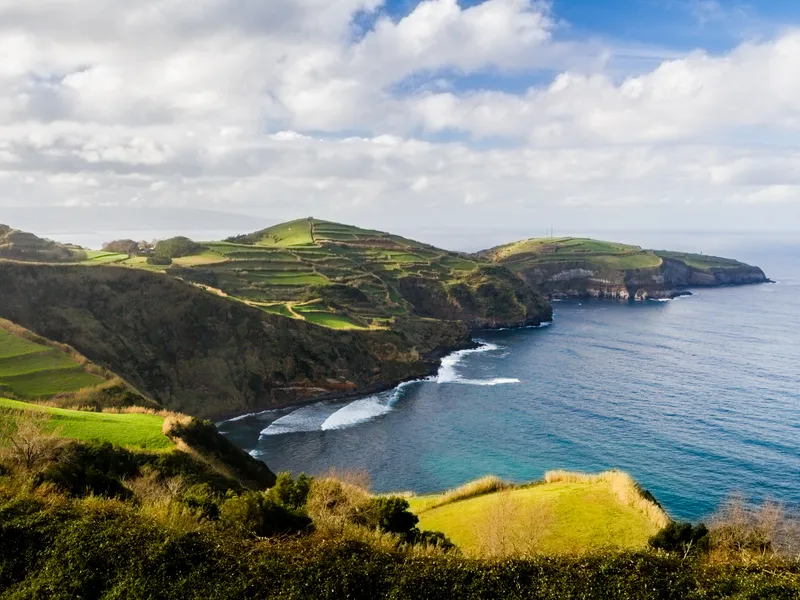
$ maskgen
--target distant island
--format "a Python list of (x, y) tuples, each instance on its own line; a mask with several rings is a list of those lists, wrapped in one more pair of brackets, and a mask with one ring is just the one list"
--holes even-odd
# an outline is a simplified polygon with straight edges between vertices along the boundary
[(552, 319), (551, 299), (585, 297), (637, 300), (672, 298), (690, 287), (749, 284), (769, 281), (761, 269), (731, 259), (664, 251), (580, 238), (529, 239), (472, 254), (445, 250), (387, 233), (307, 217), (222, 241), (196, 241), (179, 236), (151, 244), (129, 240), (109, 240), (104, 250), (85, 250), (0, 226), (0, 316), (49, 338), (73, 346), (91, 360), (116, 373), (161, 406), (203, 417), (220, 417), (329, 398), (355, 396), (377, 391), (435, 372), (443, 355), (472, 345), (472, 330), (538, 326)]

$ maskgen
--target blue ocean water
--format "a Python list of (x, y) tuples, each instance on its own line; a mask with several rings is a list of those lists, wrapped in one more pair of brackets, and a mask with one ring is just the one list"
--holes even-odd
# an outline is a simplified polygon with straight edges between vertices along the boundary
[(249, 416), (219, 425), (222, 432), (275, 469), (318, 474), (332, 469), (367, 472), (376, 492), (410, 490), (421, 493), (443, 490), (490, 473), (516, 481), (539, 479), (546, 470), (562, 468), (592, 472), (613, 468), (627, 470), (677, 518), (699, 519), (711, 514), (727, 496), (738, 491), (755, 500), (769, 497), (800, 507), (800, 246), (784, 246), (770, 250), (752, 250), (738, 257), (760, 265), (777, 284), (700, 290), (692, 296), (667, 302), (623, 303), (600, 301), (556, 303), (552, 327), (476, 334), (486, 345), (477, 351), (456, 353), (447, 358), (437, 378), (405, 385), (393, 391), (345, 403), (328, 403)]

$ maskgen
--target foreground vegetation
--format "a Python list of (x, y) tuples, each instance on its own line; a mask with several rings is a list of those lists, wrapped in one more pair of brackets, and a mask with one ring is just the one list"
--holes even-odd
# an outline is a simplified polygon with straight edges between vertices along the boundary
[[(215, 471), (190, 452), (143, 453), (95, 443), (75, 443), (51, 448), (46, 461), (29, 466), (6, 444), (0, 453), (0, 598), (228, 598), (365, 599), (592, 598), (629, 599), (796, 598), (800, 592), (800, 563), (778, 554), (768, 531), (757, 519), (746, 518), (720, 523), (702, 535), (711, 539), (686, 550), (683, 529), (667, 527), (654, 548), (631, 551), (600, 550), (580, 555), (513, 551), (492, 559), (468, 558), (441, 534), (423, 531), (403, 498), (373, 496), (353, 477), (292, 478), (282, 473), (269, 487)], [(217, 454), (217, 465), (233, 464)]]

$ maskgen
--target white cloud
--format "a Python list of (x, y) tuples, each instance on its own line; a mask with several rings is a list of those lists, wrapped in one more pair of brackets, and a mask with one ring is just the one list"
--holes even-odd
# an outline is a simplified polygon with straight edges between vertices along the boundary
[[(558, 4), (521, 0), (489, 0), (466, 8), (453, 0), (423, 0), (398, 19), (387, 18), (380, 0), (147, 0), (125, 3), (108, 0), (43, 0), (39, 2), (0, 1), (0, 97), (0, 207), (22, 204), (228, 206), (281, 218), (312, 212), (354, 221), (366, 215), (378, 220), (437, 218), (488, 224), (513, 214), (532, 221), (544, 212), (620, 206), (794, 204), (800, 197), (800, 155), (793, 140), (800, 123), (800, 80), (794, 75), (800, 56), (800, 32), (794, 31), (720, 55), (698, 52), (665, 61), (646, 73), (619, 78), (602, 68), (614, 59), (615, 47), (590, 40), (567, 43), (559, 38)], [(542, 68), (559, 72), (518, 92), (478, 83), (499, 75), (515, 84)]]

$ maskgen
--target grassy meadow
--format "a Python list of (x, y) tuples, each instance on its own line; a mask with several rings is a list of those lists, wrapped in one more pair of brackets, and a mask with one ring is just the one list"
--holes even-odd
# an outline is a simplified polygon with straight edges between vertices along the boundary
[(593, 476), (554, 472), (548, 473), (543, 482), (522, 486), (505, 485), (493, 478), (484, 479), (440, 495), (413, 497), (409, 499), (411, 509), (420, 518), (420, 527), (427, 530), (441, 531), (466, 554), (472, 556), (493, 556), (517, 553), (580, 554), (605, 550), (636, 550), (646, 548), (649, 539), (667, 523), (667, 517), (656, 505), (644, 499), (633, 480), (625, 474), (614, 472)]
[(162, 433), (164, 418), (153, 414), (125, 413), (107, 413), (66, 410), (0, 398), (0, 420), (13, 419), (15, 414), (35, 412), (47, 416), (46, 427), (61, 437), (79, 440), (108, 442), (124, 447), (154, 450), (166, 450), (174, 447), (173, 442)]
[(37, 343), (17, 335), (0, 326), (0, 392), (4, 391), (17, 397), (27, 399), (46, 398), (59, 393), (70, 392), (103, 384), (106, 380), (101, 376), (88, 372), (85, 367), (61, 349)]

